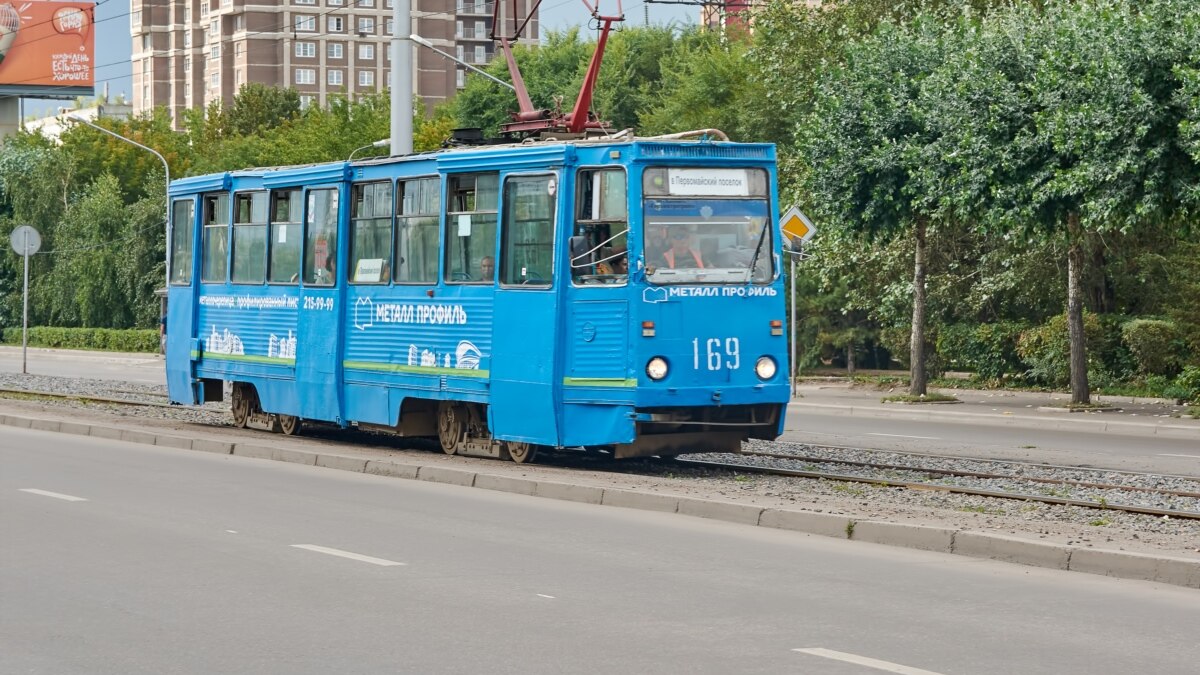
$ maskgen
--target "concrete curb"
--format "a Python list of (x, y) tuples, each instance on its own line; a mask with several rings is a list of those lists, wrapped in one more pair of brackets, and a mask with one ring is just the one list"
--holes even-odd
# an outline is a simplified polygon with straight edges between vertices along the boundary
[(1030, 415), (989, 414), (949, 411), (942, 408), (931, 410), (905, 406), (901, 408), (887, 408), (876, 406), (812, 403), (792, 401), (788, 408), (817, 410), (824, 414), (929, 421), (1006, 426), (1019, 425), (1023, 428), (1097, 432), (1139, 436), (1152, 435), (1167, 438), (1200, 439), (1200, 426), (1123, 421), (1106, 419), (1080, 419), (1068, 416), (1055, 416), (1049, 419)]
[(468, 487), (589, 504), (671, 513), (814, 535), (1002, 561), (1032, 566), (1155, 582), (1200, 589), (1200, 560), (1120, 551), (1074, 547), (983, 532), (869, 520), (856, 520), (850, 516), (764, 507), (729, 502), (482, 473), (461, 469), (254, 444), (197, 439), (106, 426), (64, 422), (5, 414), (0, 416), (0, 425), (198, 451), (296, 463), (325, 468)]

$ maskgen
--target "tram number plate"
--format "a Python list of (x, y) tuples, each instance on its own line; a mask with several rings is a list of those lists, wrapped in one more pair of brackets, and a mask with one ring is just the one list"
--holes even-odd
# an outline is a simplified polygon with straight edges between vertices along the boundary
[(334, 299), (331, 297), (318, 297), (306, 296), (304, 299), (303, 308), (306, 310), (332, 311), (334, 307)]
[(710, 371), (718, 371), (722, 369), (737, 370), (740, 366), (740, 346), (739, 339), (735, 337), (728, 338), (693, 338), (694, 369), (701, 370), (702, 364)]

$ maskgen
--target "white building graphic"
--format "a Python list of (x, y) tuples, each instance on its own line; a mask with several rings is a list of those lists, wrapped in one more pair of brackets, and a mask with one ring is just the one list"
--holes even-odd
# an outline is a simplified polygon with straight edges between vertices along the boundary
[(291, 359), (295, 359), (296, 351), (296, 339), (293, 332), (289, 329), (287, 338), (281, 338), (272, 333), (269, 337), (268, 348), (268, 357)]
[(222, 333), (218, 333), (216, 326), (214, 325), (209, 337), (205, 339), (205, 352), (222, 354), (237, 355), (244, 355), (244, 349), (242, 341), (239, 336), (226, 329)]

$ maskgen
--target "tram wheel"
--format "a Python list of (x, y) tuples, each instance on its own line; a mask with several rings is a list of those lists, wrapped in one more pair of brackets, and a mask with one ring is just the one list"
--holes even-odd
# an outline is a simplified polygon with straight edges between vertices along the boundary
[(506, 441), (505, 447), (511, 460), (516, 463), (520, 464), (533, 462), (537, 454), (537, 446), (526, 442)]
[(438, 435), (441, 446), (444, 452), (449, 455), (455, 454), (466, 433), (466, 421), (465, 410), (460, 406), (448, 401), (441, 401), (438, 407)]
[(255, 406), (256, 402), (253, 390), (250, 386), (242, 383), (235, 383), (233, 387), (232, 396), (232, 412), (234, 427), (241, 429), (246, 428), (249, 417)]
[(280, 414), (278, 418), (280, 430), (284, 435), (290, 436), (294, 436), (300, 433), (302, 426), (301, 419), (297, 416)]

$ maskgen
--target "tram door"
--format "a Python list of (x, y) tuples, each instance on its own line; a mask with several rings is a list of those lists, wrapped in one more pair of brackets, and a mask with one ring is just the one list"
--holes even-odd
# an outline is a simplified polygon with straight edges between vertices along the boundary
[(163, 327), (166, 333), (166, 375), (170, 401), (190, 404), (203, 402), (203, 396), (194, 389), (194, 361), (198, 358), (200, 341), (196, 339), (195, 311), (198, 294), (193, 292), (194, 255), (196, 234), (195, 219), (195, 198), (190, 196), (172, 201), (172, 219), (170, 233), (171, 260), (168, 293), (167, 313)]
[(295, 356), (300, 418), (338, 420), (342, 418), (338, 382), (340, 370), (339, 347), (339, 333), (342, 327), (339, 286), (344, 275), (340, 273), (338, 242), (339, 193), (336, 187), (309, 189), (305, 191), (303, 257), (301, 267), (301, 291), (299, 299)]
[(500, 439), (547, 445), (559, 445), (559, 433), (555, 402), (559, 376), (557, 370), (557, 289), (561, 282), (554, 277), (555, 240), (559, 179), (557, 174), (507, 175), (503, 188), (498, 287), (494, 299), (493, 340), (490, 379), (490, 415), (493, 434)]

